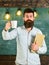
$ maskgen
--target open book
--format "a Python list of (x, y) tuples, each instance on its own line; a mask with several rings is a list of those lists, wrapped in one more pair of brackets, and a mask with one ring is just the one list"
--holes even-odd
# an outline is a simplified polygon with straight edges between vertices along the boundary
[(43, 43), (43, 41), (45, 37), (45, 35), (38, 33), (37, 32), (34, 42), (36, 42), (37, 43), (39, 47), (41, 47)]

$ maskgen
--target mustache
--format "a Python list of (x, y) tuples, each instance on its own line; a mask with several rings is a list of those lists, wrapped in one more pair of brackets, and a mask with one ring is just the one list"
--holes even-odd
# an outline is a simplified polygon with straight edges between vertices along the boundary
[(32, 20), (28, 19), (28, 20), (24, 22), (34, 22)]

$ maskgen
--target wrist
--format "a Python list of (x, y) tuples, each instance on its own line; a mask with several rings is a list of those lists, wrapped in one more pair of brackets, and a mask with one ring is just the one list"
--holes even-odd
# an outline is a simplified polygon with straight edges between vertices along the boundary
[(4, 28), (5, 32), (6, 31), (8, 30)]

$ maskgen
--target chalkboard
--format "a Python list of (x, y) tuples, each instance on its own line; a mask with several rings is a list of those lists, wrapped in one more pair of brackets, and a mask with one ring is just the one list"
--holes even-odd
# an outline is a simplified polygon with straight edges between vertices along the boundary
[[(5, 8), (0, 8), (0, 16), (1, 14), (0, 19), (0, 55), (16, 55), (17, 51), (17, 47), (16, 40), (15, 39), (6, 41), (2, 39), (2, 31), (4, 27), (6, 22), (8, 21), (6, 20), (4, 20)], [(38, 15), (35, 19), (35, 24), (33, 25), (40, 29), (43, 33), (44, 35), (45, 33), (45, 38), (46, 44), (48, 49), (46, 54), (48, 54), (49, 56), (49, 9), (47, 8), (36, 8), (37, 10)], [(19, 16), (19, 19), (18, 16), (15, 15), (15, 13), (17, 9), (18, 8), (10, 8), (11, 20), (17, 20), (18, 22), (18, 26), (24, 25), (23, 24), (22, 16)], [(23, 7), (22, 10), (24, 9)]]
[(16, 43), (14, 42), (16, 42), (14, 38), (14, 40), (10, 40), (9, 42), (9, 40), (7, 41), (3, 40), (2, 37), (2, 30), (3, 30), (5, 25), (5, 21), (0, 21), (0, 55), (15, 55), (16, 53)]

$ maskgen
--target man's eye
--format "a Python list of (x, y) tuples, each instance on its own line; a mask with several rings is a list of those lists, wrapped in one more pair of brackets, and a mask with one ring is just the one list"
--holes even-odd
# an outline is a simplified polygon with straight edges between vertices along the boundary
[(26, 16), (27, 18), (29, 17), (27, 16)]

